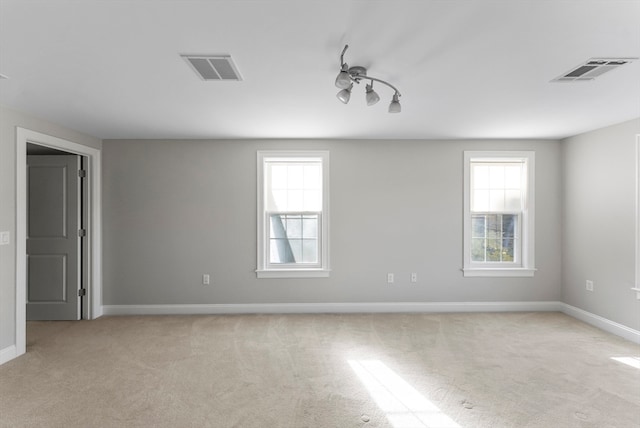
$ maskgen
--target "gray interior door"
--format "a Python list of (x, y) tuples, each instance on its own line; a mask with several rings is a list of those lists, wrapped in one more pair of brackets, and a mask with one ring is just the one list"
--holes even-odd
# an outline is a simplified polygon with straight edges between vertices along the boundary
[(79, 236), (81, 214), (79, 168), (80, 170), (80, 156), (75, 155), (53, 156), (38, 156), (27, 156), (28, 185), (27, 230), (27, 320), (76, 320), (80, 318), (80, 300), (79, 296), (81, 265), (81, 240)]

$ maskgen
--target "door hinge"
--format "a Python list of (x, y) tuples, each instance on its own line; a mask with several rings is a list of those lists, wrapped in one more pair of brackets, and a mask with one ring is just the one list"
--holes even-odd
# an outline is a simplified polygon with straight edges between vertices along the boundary
[(86, 229), (79, 229), (78, 232), (78, 236), (81, 237), (86, 237), (87, 234)]
[(81, 297), (87, 296), (86, 295), (86, 289), (84, 288), (82, 288), (78, 290), (78, 296)]
[(78, 176), (81, 178), (86, 178), (86, 170), (78, 170)]

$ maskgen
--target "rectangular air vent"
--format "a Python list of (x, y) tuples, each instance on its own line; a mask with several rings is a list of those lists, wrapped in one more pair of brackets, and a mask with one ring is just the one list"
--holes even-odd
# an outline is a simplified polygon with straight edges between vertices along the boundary
[(242, 79), (235, 65), (232, 60), (230, 55), (181, 55), (190, 66), (202, 80), (209, 81), (240, 81)]
[(553, 82), (564, 82), (587, 81), (591, 81), (605, 73), (626, 64), (627, 64), (639, 58), (593, 58), (580, 64), (569, 71), (550, 81)]

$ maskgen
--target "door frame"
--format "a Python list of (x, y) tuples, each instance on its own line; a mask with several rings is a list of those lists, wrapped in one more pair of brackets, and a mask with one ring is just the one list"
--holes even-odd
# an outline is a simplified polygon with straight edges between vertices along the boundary
[(26, 247), (27, 192), (26, 161), (27, 142), (83, 156), (87, 159), (88, 221), (87, 228), (88, 246), (88, 282), (87, 287), (88, 319), (94, 319), (103, 315), (102, 294), (102, 257), (101, 232), (102, 228), (101, 209), (101, 150), (16, 126), (16, 253), (15, 328), (16, 356), (26, 353)]
[(635, 280), (634, 289), (636, 292), (636, 298), (640, 300), (640, 134), (636, 134), (636, 139), (636, 207), (636, 249), (635, 272)]

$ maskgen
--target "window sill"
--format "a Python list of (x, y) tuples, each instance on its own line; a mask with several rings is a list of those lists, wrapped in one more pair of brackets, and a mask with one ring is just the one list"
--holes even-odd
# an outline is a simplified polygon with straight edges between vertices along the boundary
[(325, 269), (286, 269), (276, 270), (270, 269), (272, 270), (256, 270), (257, 278), (316, 278), (329, 277), (330, 271)]
[(466, 277), (533, 277), (535, 272), (538, 269), (530, 268), (463, 268), (463, 276)]

